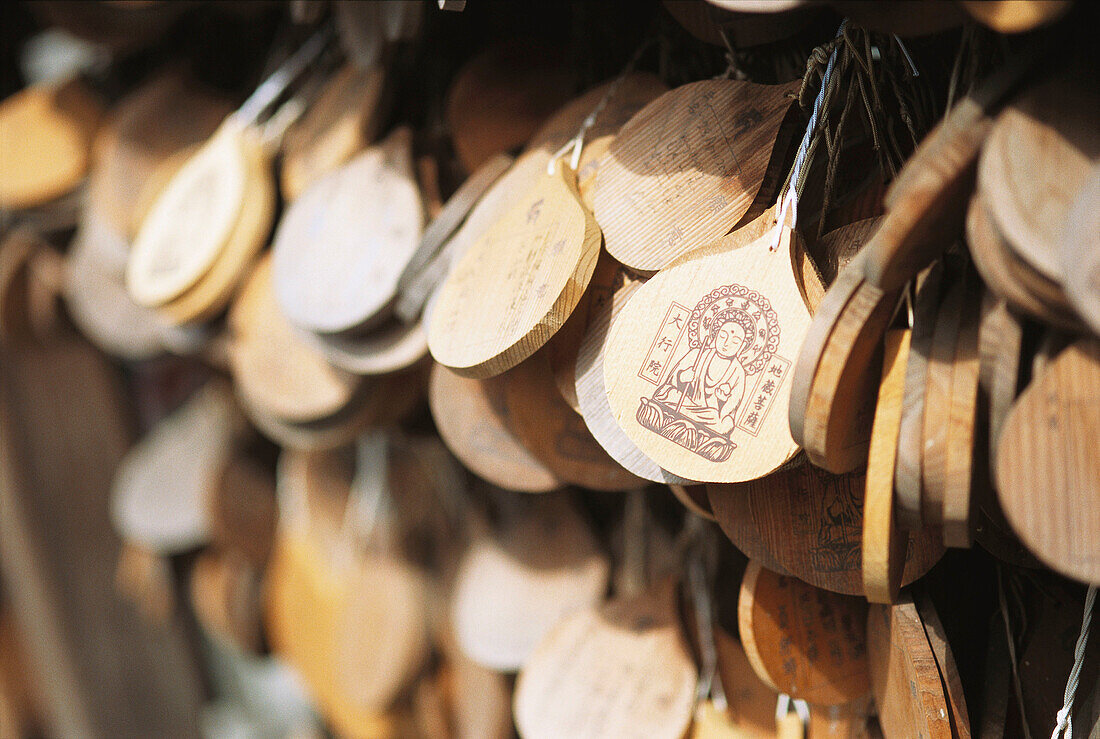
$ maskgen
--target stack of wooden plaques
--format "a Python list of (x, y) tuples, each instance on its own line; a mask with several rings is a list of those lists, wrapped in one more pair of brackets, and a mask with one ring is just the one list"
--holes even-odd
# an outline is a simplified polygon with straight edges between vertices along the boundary
[[(109, 712), (96, 704), (97, 631), (118, 642), (135, 616), (136, 666), (156, 665), (155, 632), (181, 684), (153, 668), (138, 713), (156, 717), (158, 691), (184, 734), (200, 723), (212, 735), (482, 738), (1038, 736), (1058, 726), (1100, 736), (1100, 638), (1092, 614), (1100, 557), (1100, 98), (1080, 29), (1096, 27), (1088, 3), (827, 3), (689, 0), (547, 6), (442, 2), (195, 5), (128, 52), (78, 81), (26, 87), (0, 103), (0, 649), (0, 734), (133, 734), (114, 714), (128, 681), (105, 681)], [(219, 25), (241, 48), (213, 64), (193, 37)], [(83, 10), (66, 23), (80, 36), (133, 4)], [(94, 556), (77, 563), (83, 530), (77, 506), (87, 507)], [(22, 698), (23, 660), (43, 704)], [(27, 634), (17, 659), (3, 646)]]

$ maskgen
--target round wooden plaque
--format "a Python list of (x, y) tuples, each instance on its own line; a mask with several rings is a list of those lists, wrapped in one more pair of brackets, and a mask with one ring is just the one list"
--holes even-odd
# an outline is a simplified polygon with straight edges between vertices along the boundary
[(1071, 0), (1046, 0), (1042, 2), (1022, 2), (1018, 0), (962, 0), (961, 5), (974, 18), (984, 25), (1000, 33), (1021, 33), (1055, 21), (1067, 12), (1073, 4)]
[(1100, 489), (1100, 354), (1100, 343), (1092, 337), (1079, 339), (1048, 362), (1019, 397), (1005, 423), (998, 448), (996, 470), (996, 485), (1006, 518), (1026, 546), (1047, 565), (1073, 579), (1100, 584), (1100, 506), (1096, 506), (1096, 491)]
[(1047, 278), (1060, 284), (1065, 277), (1060, 256), (1060, 231), (1075, 197), (1087, 179), (1092, 164), (1100, 155), (1100, 139), (1092, 113), (1100, 104), (1100, 99), (1077, 79), (1059, 75), (1031, 88), (999, 114), (983, 148), (978, 171), (978, 185), (994, 223), (1016, 255)]
[(74, 80), (63, 84), (31, 86), (0, 102), (0, 208), (18, 210), (45, 205), (76, 188), (87, 172), (91, 156), (92, 141), (102, 113), (100, 105), (82, 83)]
[(738, 613), (739, 630), (749, 663), (761, 679), (794, 698), (821, 705), (846, 703), (863, 697), (871, 691), (866, 646), (867, 603), (859, 598), (841, 595), (816, 588), (792, 577), (775, 574), (754, 561), (750, 561), (741, 585)]
[(630, 473), (608, 455), (590, 433), (583, 420), (556, 392), (546, 353), (540, 352), (502, 376), (505, 387), (505, 402), (509, 411), (510, 426), (518, 439), (562, 481), (590, 489), (616, 491), (638, 487), (644, 484), (642, 479)]
[(412, 168), (411, 131), (400, 128), (379, 144), (322, 178), (290, 206), (281, 221), (272, 245), (276, 296), (287, 318), (300, 328), (321, 333), (338, 333), (364, 328), (373, 321), (377, 324), (396, 296), (398, 280), (418, 244), (424, 217), (423, 208)]
[[(843, 594), (864, 596), (862, 576), (862, 538), (865, 477), (861, 472), (835, 476), (808, 463), (783, 469), (759, 480), (737, 485), (707, 485), (708, 496), (719, 523), (736, 545), (746, 529), (757, 538), (759, 549), (770, 553), (779, 566), (768, 568), (778, 572), (787, 572), (815, 586)], [(944, 550), (937, 531), (920, 531), (911, 533), (902, 581), (906, 585), (924, 574), (942, 557)], [(755, 560), (760, 558), (745, 548)]]
[(475, 542), (462, 559), (455, 579), (451, 616), (458, 644), (466, 655), (487, 667), (502, 671), (518, 671), (542, 639), (560, 620), (579, 610), (593, 606), (604, 597), (611, 567), (588, 526), (561, 494), (530, 500), (516, 520), (506, 521), (499, 541), (484, 539)]
[(425, 358), (428, 352), (427, 336), (419, 321), (407, 324), (391, 319), (384, 325), (364, 336), (323, 335), (305, 331), (299, 331), (300, 336), (319, 350), (333, 366), (360, 375), (378, 375), (387, 374), (408, 368)]
[(629, 438), (661, 467), (678, 476), (704, 482), (738, 482), (758, 478), (779, 468), (799, 451), (787, 427), (791, 368), (811, 319), (793, 275), (792, 250), (801, 247), (786, 227), (780, 230), (778, 248), (773, 252), (774, 230), (747, 245), (695, 259), (688, 258), (662, 271), (635, 292), (611, 326), (604, 366), (607, 394), (614, 416)]
[(564, 323), (577, 304), (592, 275), (599, 253), (600, 231), (594, 219), (579, 200), (574, 173), (562, 162), (557, 162), (553, 175), (544, 175), (524, 197), (509, 209), (470, 249), (454, 267), (441, 287), (428, 327), (429, 347), (436, 360), (461, 374), (481, 378), (494, 376), (518, 364), (544, 345)]
[(889, 329), (886, 334), (881, 381), (879, 385), (868, 456), (863, 517), (863, 550), (862, 563), (864, 590), (867, 600), (877, 603), (891, 603), (896, 600), (902, 577), (908, 539), (904, 532), (899, 532), (896, 521), (894, 487), (896, 459), (911, 335), (911, 329)]
[(947, 701), (936, 660), (913, 600), (903, 593), (898, 604), (892, 606), (872, 605), (867, 617), (867, 643), (872, 685), (881, 725), (885, 736), (910, 736), (914, 734), (931, 739), (951, 739), (950, 707)]
[(515, 721), (522, 736), (532, 739), (568, 736), (579, 739), (614, 736), (679, 739), (686, 733), (695, 707), (696, 671), (682, 635), (675, 611), (674, 591), (670, 583), (658, 591), (651, 591), (632, 598), (613, 600), (602, 606), (577, 613), (560, 622), (537, 647), (519, 675), (514, 702)]
[(379, 122), (379, 105), (385, 74), (381, 66), (363, 70), (349, 63), (335, 73), (325, 85), (317, 99), (310, 104), (301, 118), (287, 131), (282, 143), (283, 161), (280, 173), (280, 186), (285, 199), (293, 201), (321, 177), (341, 166), (374, 139)]
[(1062, 227), (1060, 241), (1066, 293), (1078, 313), (1096, 333), (1100, 334), (1100, 235), (1100, 210), (1097, 206), (1100, 201), (1100, 165), (1094, 165), (1085, 185), (1080, 189)]
[(688, 250), (710, 242), (727, 233), (747, 211), (761, 185), (779, 129), (793, 98), (796, 84), (765, 86), (734, 80), (710, 80), (691, 83), (669, 91), (644, 107), (622, 127), (599, 170), (593, 201), (608, 252), (626, 266), (643, 271), (659, 270)]
[(238, 225), (249, 179), (268, 177), (251, 152), (261, 146), (255, 135), (230, 116), (214, 135), (173, 177), (146, 215), (134, 241), (127, 271), (127, 285), (135, 300), (140, 304), (152, 307), (160, 306), (178, 297), (201, 280), (222, 253)]
[(558, 478), (519, 441), (511, 430), (510, 411), (506, 403), (503, 378), (476, 380), (460, 377), (441, 365), (435, 364), (432, 369), (429, 387), (429, 401), (433, 417), (440, 435), (454, 454), (475, 474), (498, 487), (525, 492), (545, 492), (561, 486)]
[(219, 382), (203, 388), (179, 410), (156, 425), (125, 457), (116, 472), (112, 485), (110, 513), (116, 529), (124, 539), (141, 544), (158, 553), (178, 553), (198, 546), (209, 539), (210, 529), (207, 501), (214, 492), (223, 466), (227, 463), (233, 438), (239, 431), (241, 422), (228, 387)]
[(230, 312), (229, 324), (232, 335), (229, 358), (231, 371), (240, 393), (248, 399), (248, 405), (278, 418), (294, 423), (312, 422), (331, 417), (349, 405), (361, 385), (359, 378), (345, 371), (333, 368), (320, 353), (300, 338), (281, 313), (274, 290), (272, 257), (268, 254), (255, 268), (242, 288)]

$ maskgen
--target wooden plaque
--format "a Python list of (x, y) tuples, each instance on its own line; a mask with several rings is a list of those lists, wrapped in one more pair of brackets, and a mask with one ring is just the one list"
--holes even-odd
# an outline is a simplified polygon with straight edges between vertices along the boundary
[[(758, 538), (760, 548), (771, 553), (782, 569), (768, 567), (779, 572), (785, 571), (815, 586), (843, 594), (864, 595), (862, 576), (862, 539), (865, 481), (863, 473), (834, 475), (808, 464), (783, 469), (764, 478), (740, 485), (708, 485), (708, 495), (718, 520), (737, 545), (734, 533), (746, 529)], [(938, 531), (911, 532), (902, 582), (908, 584), (926, 573), (944, 554)]]
[(210, 140), (176, 173), (148, 212), (134, 241), (127, 272), (127, 285), (135, 300), (140, 304), (152, 307), (160, 306), (179, 296), (199, 282), (211, 268), (230, 240), (239, 221), (249, 179), (269, 177), (251, 151), (260, 147), (256, 136), (231, 117), (226, 120)]
[(634, 597), (613, 600), (600, 607), (581, 611), (560, 622), (538, 646), (519, 675), (514, 702), (514, 717), (520, 733), (529, 739), (569, 736), (578, 739), (625, 735), (666, 739), (680, 739), (689, 727), (695, 704), (696, 671), (679, 628), (671, 583), (667, 583), (659, 590), (646, 592)]
[(359, 375), (381, 375), (403, 370), (412, 366), (426, 357), (428, 352), (427, 336), (419, 320), (408, 324), (392, 319), (365, 336), (351, 336), (316, 334), (306, 331), (299, 331), (300, 335), (322, 353), (333, 366)]
[(558, 487), (562, 482), (520, 442), (511, 430), (510, 412), (506, 402), (503, 378), (476, 380), (460, 377), (441, 365), (435, 364), (432, 369), (429, 387), (429, 400), (433, 417), (440, 435), (451, 450), (467, 468), (483, 479), (499, 487), (526, 492), (545, 492)]
[(908, 536), (898, 530), (894, 507), (895, 503), (894, 486), (897, 448), (911, 335), (911, 329), (890, 329), (885, 336), (885, 351), (868, 456), (863, 517), (863, 552), (862, 563), (864, 590), (868, 600), (877, 603), (891, 603), (896, 600), (902, 577)]
[(791, 697), (820, 705), (830, 705), (850, 702), (866, 696), (870, 690), (866, 643), (867, 604), (860, 598), (841, 595), (813, 587), (795, 578), (776, 574), (750, 560), (741, 585), (738, 613), (739, 632), (749, 661), (757, 675)]
[(1096, 333), (1100, 333), (1100, 254), (1100, 209), (1096, 207), (1100, 200), (1100, 165), (1094, 165), (1084, 186), (1080, 189), (1063, 225), (1060, 237), (1065, 289), (1067, 295), (1078, 313)]
[(323, 333), (339, 333), (376, 326), (392, 306), (399, 278), (419, 242), (424, 213), (412, 166), (412, 133), (407, 129), (398, 129), (382, 142), (316, 182), (290, 206), (281, 221), (274, 240), (273, 255), (275, 289), (280, 307), (291, 322), (302, 329)]
[(1100, 529), (1100, 509), (1095, 500), (1100, 485), (1100, 347), (1094, 338), (1081, 338), (1053, 358), (1023, 391), (1005, 422), (997, 452), (996, 485), (1006, 517), (1025, 545), (1048, 566), (1077, 580), (1100, 584), (1100, 538), (1094, 534)]
[(591, 214), (583, 206), (576, 191), (575, 174), (559, 161), (553, 175), (544, 175), (522, 199), (509, 209), (470, 249), (455, 266), (440, 289), (428, 328), (429, 346), (436, 360), (463, 375), (482, 378), (494, 376), (518, 364), (546, 343), (563, 324), (577, 304), (593, 273), (599, 252), (600, 230)]
[(361, 384), (359, 378), (345, 371), (333, 368), (308, 342), (302, 340), (283, 316), (277, 303), (273, 282), (272, 258), (269, 254), (256, 267), (243, 287), (231, 311), (229, 321), (232, 338), (229, 356), (231, 370), (239, 392), (248, 399), (248, 404), (278, 418), (295, 423), (310, 422), (332, 417), (349, 405)]
[(916, 608), (908, 594), (903, 594), (898, 604), (892, 606), (872, 605), (868, 614), (867, 629), (868, 654), (873, 689), (883, 731), (886, 736), (910, 736), (914, 734), (931, 739), (952, 739), (950, 708), (946, 698), (937, 663)]
[(239, 433), (241, 421), (227, 386), (216, 382), (203, 388), (179, 410), (159, 423), (146, 437), (128, 452), (115, 474), (110, 505), (111, 517), (117, 531), (128, 541), (139, 543), (156, 552), (177, 553), (193, 548), (207, 541), (211, 533), (207, 502), (213, 494), (222, 467), (227, 463), (235, 434)]
[(616, 419), (631, 440), (664, 469), (687, 479), (708, 482), (739, 482), (767, 475), (791, 459), (799, 451), (789, 432), (787, 417), (791, 367), (811, 319), (794, 278), (791, 253), (800, 246), (788, 228), (781, 229), (778, 248), (773, 252), (774, 230), (746, 246), (682, 262), (659, 273), (633, 295), (611, 327), (604, 367), (607, 394)]
[(773, 146), (796, 89), (794, 84), (767, 86), (732, 80), (708, 80), (687, 84), (666, 93), (644, 107), (620, 130), (598, 175), (593, 199), (597, 218), (604, 232), (606, 248), (617, 260), (634, 269), (649, 271), (660, 269), (688, 250), (709, 243), (728, 232), (748, 209), (763, 181)]
[(611, 569), (590, 529), (562, 493), (527, 501), (514, 520), (506, 520), (499, 541), (484, 539), (475, 542), (460, 561), (452, 598), (451, 617), (458, 644), (466, 655), (485, 666), (502, 671), (516, 671), (524, 664), (541, 640), (559, 621), (577, 611), (594, 606), (603, 598)]
[(642, 479), (629, 472), (608, 455), (590, 433), (583, 420), (557, 393), (546, 353), (541, 351), (500, 377), (505, 387), (505, 402), (509, 412), (510, 427), (516, 436), (559, 480), (591, 489), (616, 491), (639, 487), (644, 484)]
[(31, 86), (0, 102), (0, 208), (16, 210), (45, 205), (74, 189), (85, 176), (91, 159), (92, 140), (102, 113), (100, 104), (81, 82), (73, 80), (63, 84)]

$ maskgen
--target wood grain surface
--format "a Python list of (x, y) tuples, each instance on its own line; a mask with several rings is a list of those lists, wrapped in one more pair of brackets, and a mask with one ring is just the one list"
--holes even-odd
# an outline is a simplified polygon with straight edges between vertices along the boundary
[(386, 318), (398, 289), (398, 280), (418, 245), (425, 214), (412, 166), (412, 132), (403, 127), (390, 134), (386, 139), (322, 178), (290, 205), (282, 218), (274, 238), (273, 253), (275, 289), (280, 307), (291, 322), (302, 329), (323, 333), (340, 333), (375, 327)]
[(518, 677), (513, 713), (520, 733), (529, 739), (569, 736), (580, 738), (629, 735), (641, 737), (680, 739), (688, 729), (695, 705), (696, 671), (680, 630), (671, 582), (636, 596), (611, 600), (602, 606), (578, 612), (559, 623), (538, 646)]
[(1006, 517), (1022, 541), (1043, 563), (1068, 576), (1091, 583), (1100, 583), (1100, 540), (1094, 535), (1100, 525), (1100, 505), (1095, 494), (1100, 484), (1100, 403), (1100, 346), (1094, 338), (1081, 338), (1053, 358), (1022, 393), (1006, 420), (998, 448), (995, 482)]
[(683, 478), (705, 482), (740, 482), (765, 475), (789, 461), (799, 451), (789, 432), (787, 417), (791, 368), (811, 318), (794, 279), (791, 252), (801, 247), (788, 228), (781, 229), (778, 248), (772, 252), (773, 231), (742, 247), (685, 260), (660, 272), (635, 293), (611, 326), (604, 366), (606, 390), (616, 420), (636, 445), (663, 468)]
[(464, 255), (443, 283), (428, 326), (429, 346), (436, 360), (462, 374), (479, 378), (494, 376), (518, 364), (544, 345), (561, 327), (576, 306), (594, 270), (599, 251), (600, 230), (590, 212), (582, 204), (576, 191), (575, 174), (559, 161), (552, 176), (544, 174), (529, 192), (504, 214)]
[(491, 669), (508, 672), (519, 670), (549, 631), (572, 613), (597, 605), (602, 599), (608, 584), (610, 566), (590, 528), (563, 493), (521, 501), (523, 506), (505, 519), (502, 529), (495, 537), (476, 540), (464, 554), (458, 567), (449, 609), (457, 643), (468, 657)]
[(728, 232), (746, 212), (762, 182), (779, 129), (791, 101), (792, 84), (767, 86), (732, 80), (709, 80), (691, 83), (669, 91), (643, 108), (620, 130), (597, 177), (593, 201), (609, 253), (625, 265), (645, 272), (663, 268), (677, 256), (695, 247), (706, 244)]
[(907, 530), (919, 529), (923, 524), (921, 516), (923, 443), (925, 403), (929, 361), (932, 351), (937, 316), (942, 298), (945, 268), (942, 262), (937, 261), (923, 273), (924, 277), (915, 288), (912, 310), (912, 324), (898, 437), (894, 479), (895, 509), (898, 525)]
[(477, 380), (460, 377), (441, 365), (435, 364), (432, 369), (429, 387), (429, 403), (438, 431), (449, 448), (474, 474), (499, 487), (526, 492), (546, 492), (562, 484), (548, 467), (526, 449), (511, 430), (510, 413), (505, 399), (503, 379)]
[(945, 544), (950, 547), (969, 547), (971, 540), (971, 516), (975, 503), (975, 487), (983, 484), (981, 472), (984, 462), (975, 461), (987, 446), (984, 441), (986, 422), (979, 418), (980, 345), (979, 336), (984, 289), (974, 271), (970, 269), (962, 311), (962, 319), (956, 345), (948, 426), (944, 478), (943, 517), (943, 532)]
[(962, 681), (947, 634), (932, 600), (924, 588), (915, 588), (912, 597), (937, 663), (950, 709), (952, 735), (953, 739), (969, 739), (972, 730), (970, 717)]
[(950, 707), (947, 701), (936, 659), (911, 596), (903, 593), (896, 605), (872, 605), (868, 613), (867, 630), (868, 653), (873, 691), (884, 736), (917, 736), (928, 739), (951, 739)]
[(808, 398), (803, 437), (804, 449), (812, 462), (836, 474), (850, 471), (865, 464), (870, 438), (869, 420), (874, 415), (874, 399), (881, 363), (882, 339), (896, 307), (899, 295), (897, 291), (884, 292), (865, 281), (860, 285), (839, 315), (836, 324), (823, 348)]
[(1097, 206), (1100, 201), (1100, 165), (1094, 165), (1085, 183), (1079, 191), (1067, 215), (1059, 236), (1066, 294), (1077, 312), (1096, 333), (1100, 333), (1100, 236), (1100, 210)]
[(791, 697), (822, 705), (846, 703), (866, 696), (870, 690), (866, 643), (867, 604), (860, 598), (841, 595), (813, 587), (795, 578), (774, 574), (751, 560), (742, 581), (738, 609), (739, 632), (749, 661), (757, 675)]
[(556, 478), (568, 483), (592, 489), (614, 491), (636, 488), (644, 484), (643, 480), (626, 470), (607, 453), (592, 436), (580, 415), (570, 408), (556, 390), (546, 353), (540, 351), (502, 376), (511, 429), (524, 446), (550, 470)]
[(1087, 179), (1092, 165), (1100, 155), (1100, 137), (1092, 113), (1100, 104), (1100, 94), (1077, 79), (1070, 69), (1032, 86), (1010, 103), (998, 116), (983, 147), (978, 170), (978, 186), (996, 227), (1014, 253), (1046, 278), (1060, 284), (1065, 276), (1060, 255), (1060, 234), (1067, 212)]
[[(787, 572), (815, 586), (847, 595), (864, 595), (862, 575), (862, 540), (865, 479), (861, 472), (835, 475), (808, 464), (783, 469), (759, 480), (737, 485), (708, 485), (708, 495), (719, 523), (733, 542), (756, 560), (761, 549), (774, 558), (776, 566), (764, 565), (777, 572)], [(945, 553), (937, 530), (911, 531), (902, 582), (908, 584), (925, 574)], [(754, 537), (756, 549), (741, 544), (747, 536)]]
[(895, 603), (901, 583), (908, 537), (898, 529), (894, 508), (894, 486), (896, 459), (911, 335), (911, 329), (891, 329), (886, 332), (882, 374), (879, 386), (868, 457), (863, 515), (863, 548), (862, 565), (864, 590), (868, 600), (874, 603)]

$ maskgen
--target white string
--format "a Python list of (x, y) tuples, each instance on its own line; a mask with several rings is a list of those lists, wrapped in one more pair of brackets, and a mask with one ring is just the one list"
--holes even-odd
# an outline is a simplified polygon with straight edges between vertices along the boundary
[[(771, 251), (775, 251), (780, 245), (782, 226), (790, 214), (790, 226), (793, 230), (796, 223), (798, 199), (796, 186), (804, 166), (810, 144), (817, 127), (819, 114), (823, 105), (825, 91), (831, 78), (835, 62), (838, 55), (839, 45), (836, 45), (831, 53), (821, 80), (821, 85), (815, 100), (809, 121), (794, 162), (785, 195), (780, 200), (780, 208), (777, 218), (777, 225)], [(840, 39), (846, 26), (847, 19), (843, 19), (835, 36)]]
[(1085, 603), (1081, 630), (1074, 651), (1074, 662), (1067, 683), (1064, 695), (1064, 704), (1057, 714), (1057, 723), (1050, 739), (1058, 739), (1061, 735), (1068, 739), (1072, 739), (1072, 722), (1071, 717), (1075, 696), (1083, 666), (1086, 648), (1097, 590), (1096, 585), (1091, 585), (1087, 592)]

